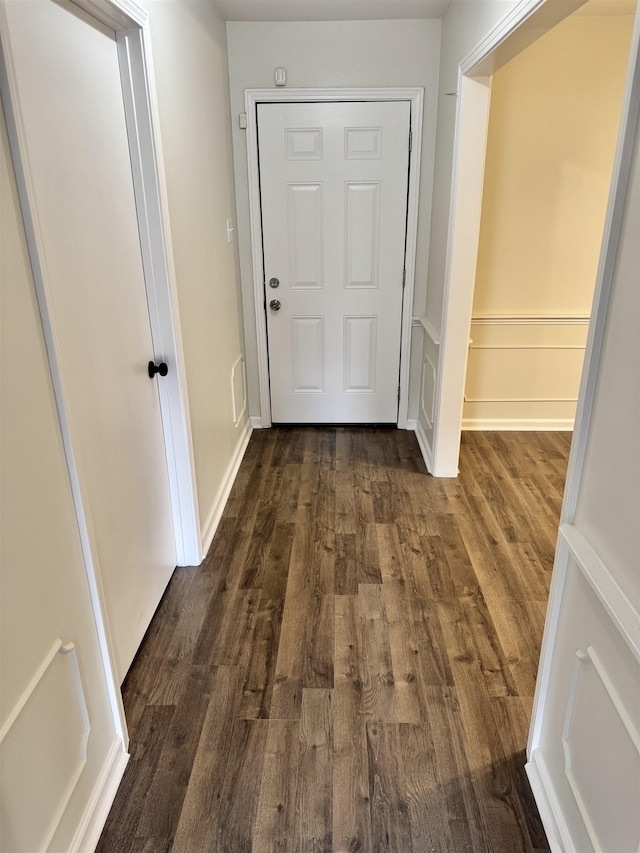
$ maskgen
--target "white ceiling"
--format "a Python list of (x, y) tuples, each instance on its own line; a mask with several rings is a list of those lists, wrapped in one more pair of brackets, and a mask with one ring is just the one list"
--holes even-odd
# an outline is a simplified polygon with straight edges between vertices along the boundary
[(452, 0), (212, 0), (226, 20), (237, 21), (324, 21), (347, 20), (383, 20), (437, 18), (442, 17)]

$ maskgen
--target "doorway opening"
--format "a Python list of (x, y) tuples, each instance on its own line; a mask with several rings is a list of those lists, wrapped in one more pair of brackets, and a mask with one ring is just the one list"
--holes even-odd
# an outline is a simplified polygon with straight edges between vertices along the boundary
[(462, 420), (462, 430), (572, 430), (573, 426), (618, 134), (633, 25), (633, 14), (606, 14), (601, 5), (590, 1), (493, 74), (481, 219)]
[(431, 430), (422, 440), (430, 470), (436, 476), (457, 477), (463, 404), (481, 217), (492, 75), (584, 4), (584, 0), (563, 4), (552, 3), (547, 0), (531, 0), (518, 7), (517, 14), (499, 24), (479, 46), (460, 63), (458, 75), (456, 127), (449, 235), (446, 255), (445, 286), (441, 334), (435, 342), (432, 390), (433, 400), (428, 421)]

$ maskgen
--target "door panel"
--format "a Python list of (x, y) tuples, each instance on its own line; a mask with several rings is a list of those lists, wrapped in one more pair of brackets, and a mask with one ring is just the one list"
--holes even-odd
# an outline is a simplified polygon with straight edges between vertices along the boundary
[(153, 356), (115, 38), (113, 33), (66, 0), (35, 0), (29, 3), (9, 0), (7, 14), (17, 83), (19, 108), (26, 138), (26, 153), (32, 178), (49, 302), (80, 476), (94, 539), (119, 677), (123, 679), (175, 565), (175, 548), (157, 382), (148, 378), (145, 365)]
[(373, 103), (259, 104), (258, 126), (265, 279), (279, 279), (277, 288), (266, 287), (272, 421), (305, 423), (334, 422), (397, 422), (408, 173), (410, 110), (409, 102), (377, 102)]

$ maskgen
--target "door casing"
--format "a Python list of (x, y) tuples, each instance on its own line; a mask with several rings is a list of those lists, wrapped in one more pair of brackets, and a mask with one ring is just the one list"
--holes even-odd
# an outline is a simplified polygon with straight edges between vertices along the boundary
[(420, 88), (370, 88), (336, 89), (322, 89), (246, 89), (245, 94), (245, 107), (247, 119), (247, 146), (252, 258), (260, 407), (260, 419), (251, 419), (254, 427), (271, 427), (271, 412), (266, 318), (264, 307), (264, 286), (265, 276), (263, 260), (259, 170), (258, 161), (257, 104), (297, 102), (304, 103), (340, 101), (410, 101), (412, 142), (409, 158), (409, 176), (405, 259), (406, 279), (403, 293), (400, 368), (400, 394), (398, 414), (398, 427), (407, 429), (412, 316), (416, 252), (424, 90)]

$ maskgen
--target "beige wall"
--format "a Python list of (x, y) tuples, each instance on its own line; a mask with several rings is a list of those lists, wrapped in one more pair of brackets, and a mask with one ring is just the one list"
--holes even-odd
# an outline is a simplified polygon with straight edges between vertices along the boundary
[(522, 426), (572, 427), (592, 298), (618, 130), (633, 16), (584, 16), (577, 14), (566, 19), (493, 75), (480, 239), (463, 422), (466, 428)]
[[(238, 114), (244, 111), (244, 88), (273, 88), (273, 69), (282, 65), (288, 70), (288, 87), (425, 87), (421, 184), (414, 305), (420, 314), (424, 304), (429, 245), (440, 39), (440, 20), (397, 20), (391, 21), (277, 23), (228, 23), (229, 58), (240, 255), (244, 304), (251, 414), (259, 415), (258, 380), (248, 194), (247, 160), (245, 136), (238, 124)], [(416, 417), (419, 362), (412, 371), (409, 417)]]
[(201, 526), (205, 545), (210, 539), (239, 449), (243, 443), (248, 422), (247, 411), (234, 423), (233, 394), (236, 398), (235, 417), (241, 415), (244, 378), (242, 316), (237, 242), (227, 243), (226, 220), (236, 223), (230, 119), (226, 29), (223, 21), (210, 2), (151, 0), (146, 4), (149, 9), (171, 230), (188, 389)]

